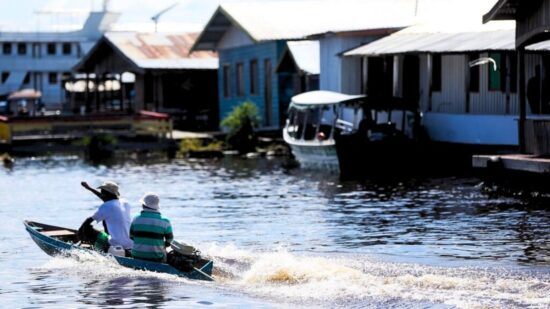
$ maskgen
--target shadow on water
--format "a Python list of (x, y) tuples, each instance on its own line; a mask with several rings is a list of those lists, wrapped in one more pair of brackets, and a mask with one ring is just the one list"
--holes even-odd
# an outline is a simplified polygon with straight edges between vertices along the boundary
[(550, 262), (550, 213), (540, 200), (535, 201), (498, 196), (487, 196), (480, 189), (479, 180), (474, 178), (432, 178), (428, 179), (390, 180), (383, 182), (346, 182), (336, 186), (326, 186), (319, 184), (329, 201), (327, 221), (332, 227), (331, 235), (337, 243), (349, 248), (361, 248), (376, 247), (375, 252), (394, 251), (401, 255), (423, 255), (427, 257), (434, 254), (443, 258), (470, 260), (474, 259), (512, 259), (521, 264), (530, 265), (535, 264), (547, 266)]

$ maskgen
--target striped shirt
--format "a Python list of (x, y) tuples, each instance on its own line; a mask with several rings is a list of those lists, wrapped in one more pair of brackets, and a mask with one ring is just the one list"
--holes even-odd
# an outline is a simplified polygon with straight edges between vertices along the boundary
[(135, 217), (131, 225), (130, 232), (130, 237), (135, 241), (132, 250), (132, 256), (136, 258), (155, 261), (166, 261), (166, 251), (165, 247), (170, 244), (173, 239), (172, 227), (170, 221), (161, 215), (160, 212), (152, 210), (143, 210), (139, 215)]

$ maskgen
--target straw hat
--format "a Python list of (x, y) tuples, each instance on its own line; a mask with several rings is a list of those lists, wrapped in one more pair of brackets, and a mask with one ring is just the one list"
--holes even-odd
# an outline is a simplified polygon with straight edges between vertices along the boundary
[(97, 188), (100, 189), (101, 189), (111, 193), (117, 196), (120, 196), (119, 189), (119, 185), (112, 181), (105, 181), (102, 185)]
[(144, 206), (151, 209), (158, 210), (159, 210), (160, 207), (159, 202), (159, 197), (156, 193), (148, 192), (140, 199), (140, 203)]

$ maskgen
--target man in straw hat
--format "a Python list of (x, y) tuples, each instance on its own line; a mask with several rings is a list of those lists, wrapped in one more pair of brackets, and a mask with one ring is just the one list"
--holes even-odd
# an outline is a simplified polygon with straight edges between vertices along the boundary
[(110, 246), (121, 246), (126, 250), (131, 250), (133, 243), (129, 236), (129, 232), (131, 221), (130, 206), (126, 200), (120, 198), (119, 187), (114, 181), (107, 181), (98, 187), (99, 191), (89, 186), (85, 181), (80, 184), (88, 190), (93, 193), (101, 199), (103, 203), (93, 215), (86, 219), (79, 230), (79, 235), (83, 235), (85, 239), (88, 230), (90, 232), (91, 224), (94, 220), (98, 223), (102, 221), (105, 228), (105, 232), (91, 233), (97, 235), (94, 240), (96, 249), (103, 251), (107, 251)]
[(130, 230), (130, 237), (134, 240), (134, 245), (132, 251), (132, 257), (157, 262), (166, 262), (167, 258), (166, 247), (170, 246), (173, 239), (173, 235), (171, 223), (168, 219), (161, 215), (158, 195), (154, 193), (146, 193), (140, 201), (143, 208), (140, 214), (133, 219)]

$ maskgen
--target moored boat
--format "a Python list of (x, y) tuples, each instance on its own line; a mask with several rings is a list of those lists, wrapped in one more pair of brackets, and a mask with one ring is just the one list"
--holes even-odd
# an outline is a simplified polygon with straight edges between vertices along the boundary
[(338, 117), (336, 123), (335, 142), (338, 158), (341, 179), (355, 179), (369, 177), (391, 177), (409, 174), (412, 170), (416, 173), (423, 151), (421, 128), (421, 116), (414, 103), (397, 97), (366, 97), (360, 102), (354, 102), (347, 107), (354, 109), (354, 114), (358, 116), (359, 120), (352, 123)]
[[(71, 250), (76, 250), (93, 251), (91, 245), (79, 242), (76, 230), (29, 221), (24, 221), (25, 228), (30, 235), (33, 241), (46, 253), (51, 256), (67, 254)], [(189, 265), (189, 271), (181, 270), (188, 267), (180, 267), (181, 265), (172, 265), (119, 256), (112, 256), (121, 266), (136, 269), (170, 274), (191, 279), (211, 281), (214, 279), (211, 276), (213, 268), (213, 261), (198, 257), (194, 259), (192, 265)], [(100, 254), (107, 255), (105, 253)]]
[(348, 108), (346, 104), (358, 102), (364, 99), (364, 96), (358, 95), (349, 95), (328, 91), (311, 91), (294, 96), (291, 100), (287, 122), (283, 132), (283, 137), (285, 141), (291, 148), (293, 154), (302, 168), (321, 169), (337, 172), (339, 167), (334, 138), (335, 126), (337, 125), (336, 120), (340, 118), (347, 122), (352, 123), (357, 122), (357, 116), (352, 109)]

